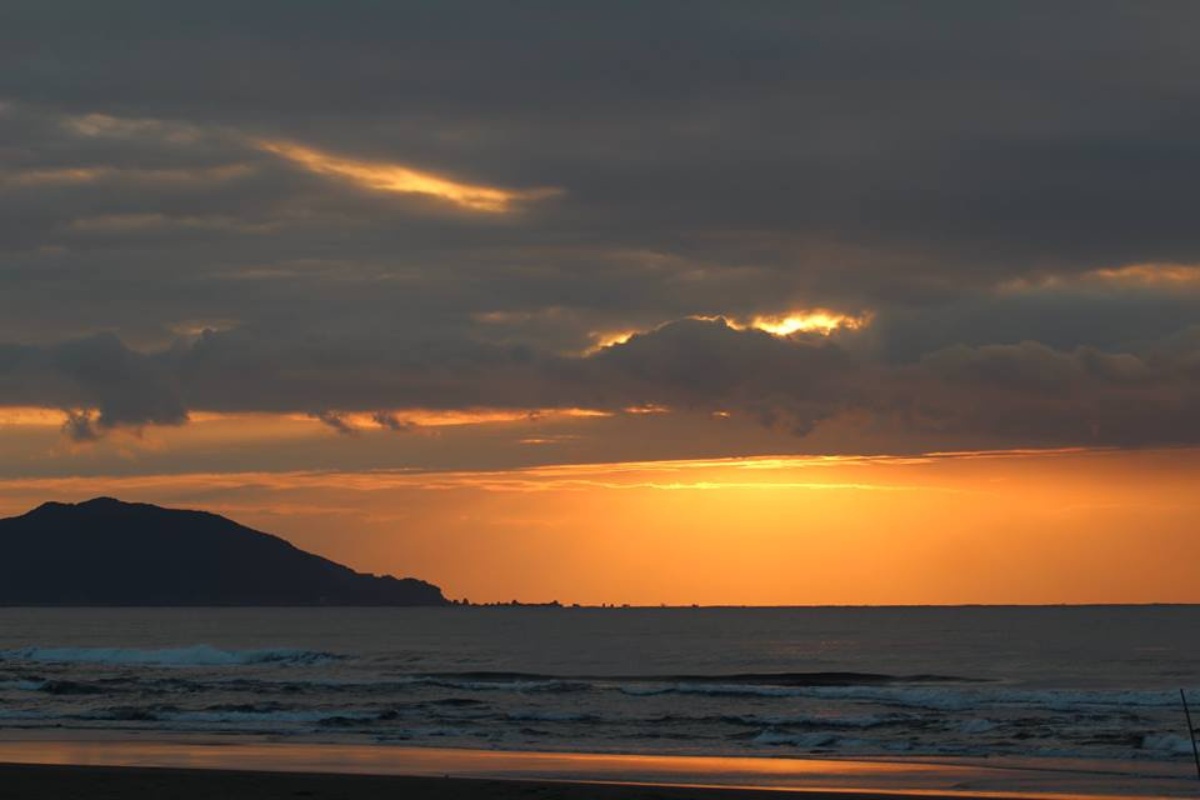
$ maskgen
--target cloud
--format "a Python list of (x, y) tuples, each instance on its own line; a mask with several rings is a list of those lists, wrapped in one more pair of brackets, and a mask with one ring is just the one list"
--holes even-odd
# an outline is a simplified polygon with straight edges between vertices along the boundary
[(167, 169), (119, 168), (111, 166), (84, 166), (18, 170), (8, 173), (0, 173), (0, 183), (18, 187), (32, 187), (62, 185), (103, 183), (162, 184), (182, 186), (199, 183), (228, 181), (246, 177), (254, 171), (246, 164), (229, 164), (211, 167), (192, 169)]
[(337, 156), (312, 148), (285, 141), (268, 140), (257, 143), (262, 149), (298, 165), (314, 173), (347, 181), (358, 186), (380, 192), (425, 195), (441, 200), (468, 211), (497, 214), (511, 212), (518, 203), (544, 198), (560, 192), (556, 189), (515, 190), (460, 182), (401, 164), (368, 161)]
[(1106, 353), (1086, 346), (1070, 351), (1055, 350), (1031, 341), (1015, 345), (959, 346), (929, 354), (918, 366), (900, 369), (901, 385), (908, 384), (908, 421), (932, 432), (970, 431), (1002, 439), (1032, 442), (1084, 443), (1135, 446), (1200, 443), (1200, 372), (1195, 369), (1198, 350), (1171, 352), (1161, 344), (1142, 354)]
[(7, 405), (34, 405), (70, 409), (64, 431), (75, 440), (93, 440), (99, 432), (118, 427), (136, 427), (146, 425), (182, 425), (188, 420), (187, 409), (170, 372), (162, 368), (156, 358), (128, 349), (116, 336), (99, 334), (87, 338), (67, 341), (47, 347), (12, 345), (0, 346), (0, 401)]
[(410, 432), (416, 430), (419, 426), (414, 421), (401, 419), (393, 413), (382, 411), (377, 411), (370, 416), (372, 420), (381, 427), (396, 432)]
[(336, 432), (343, 435), (355, 435), (360, 431), (347, 421), (344, 415), (338, 412), (330, 410), (321, 410), (323, 411), (310, 412), (309, 416), (317, 420), (330, 428)]
[[(320, 413), (366, 431), (407, 426), (407, 408), (442, 413), (536, 409), (671, 408), (643, 424), (669, 427), (676, 413), (754, 418), (786, 438), (837, 429), (886, 449), (900, 430), (925, 443), (1178, 442), (1194, 441), (1196, 281), (1200, 236), (1189, 206), (1200, 149), (1200, 52), (1191, 40), (1200, 11), (1181, 3), (1164, 10), (1112, 4), (1017, 13), (1006, 7), (933, 1), (900, 11), (888, 3), (757, 6), (749, 10), (711, 1), (646, 9), (554, 5), (517, 9), (447, 3), (418, 8), (351, 3), (332, 11), (270, 2), (247, 10), (213, 3), (173, 14), (112, 15), (83, 2), (62, 10), (18, 2), (0, 10), (0, 153), (0, 402), (93, 413), (80, 432), (185, 422), (188, 410)], [(237, 328), (198, 336), (192, 320), (238, 320)]]
[(808, 432), (818, 420), (831, 416), (852, 392), (845, 380), (854, 372), (855, 366), (843, 350), (832, 343), (788, 341), (756, 329), (736, 330), (724, 320), (687, 319), (665, 325), (649, 333), (636, 334), (589, 357), (588, 362), (597, 365), (597, 383), (617, 395), (621, 406), (663, 406), (708, 412), (736, 409), (749, 413), (770, 427), (783, 427), (794, 433)]
[(807, 439), (830, 446), (822, 431), (833, 425), (873, 452), (910, 452), (916, 441), (921, 449), (1195, 444), (1200, 435), (1200, 328), (1189, 329), (1134, 352), (1107, 352), (1091, 347), (1062, 350), (1035, 342), (942, 348), (909, 363), (891, 363), (824, 336), (798, 338), (732, 327), (723, 320), (682, 319), (584, 356), (518, 349), (465, 340), (431, 343), (332, 341), (304, 346), (263, 337), (243, 328), (179, 339), (172, 347), (150, 352), (135, 351), (108, 335), (40, 347), (11, 345), (0, 349), (0, 405), (70, 409), (62, 431), (77, 442), (95, 441), (112, 428), (185, 424), (190, 412), (259, 413), (309, 416), (341, 434), (366, 434), (375, 428), (405, 433), (421, 426), (508, 424), (522, 420), (554, 425), (552, 436), (587, 420), (603, 427), (628, 415), (645, 421), (642, 436), (674, 429), (676, 416), (690, 417), (689, 435), (719, 437), (729, 419), (750, 421), (782, 438), (779, 447), (805, 449)]
[(102, 435), (97, 431), (93, 415), (90, 411), (66, 410), (67, 419), (62, 426), (62, 433), (73, 442), (81, 443), (96, 442)]

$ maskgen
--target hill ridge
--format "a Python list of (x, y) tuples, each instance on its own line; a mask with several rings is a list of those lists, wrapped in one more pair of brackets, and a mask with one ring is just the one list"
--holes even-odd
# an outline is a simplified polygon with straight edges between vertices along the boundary
[(208, 511), (171, 508), (101, 496), (77, 503), (49, 501), (19, 516), (0, 519), (0, 546), (7, 556), (0, 563), (0, 606), (158, 606), (192, 606), (447, 605), (439, 587), (418, 579), (366, 574), (302, 549), (287, 540)]

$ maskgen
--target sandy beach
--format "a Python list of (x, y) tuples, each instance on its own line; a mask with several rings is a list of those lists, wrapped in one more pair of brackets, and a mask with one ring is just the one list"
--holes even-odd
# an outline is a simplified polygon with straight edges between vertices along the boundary
[(176, 800), (276, 800), (302, 798), (313, 800), (371, 800), (402, 797), (423, 800), (678, 800), (690, 798), (717, 800), (749, 800), (767, 797), (793, 797), (808, 800), (882, 800), (919, 797), (930, 798), (954, 797), (961, 800), (1054, 798), (1062, 800), (1111, 797), (1107, 795), (935, 790), (885, 790), (712, 787), (411, 776), (265, 772), (141, 767), (5, 764), (0, 765), (0, 800), (51, 799), (64, 800), (159, 800), (167, 797)]
[(882, 760), (799, 758), (729, 758), (533, 752), (232, 740), (213, 737), (180, 737), (168, 742), (139, 737), (54, 739), (43, 734), (22, 738), (0, 739), (0, 798), (85, 798), (89, 800), (159, 798), (250, 798), (303, 797), (354, 800), (382, 797), (501, 799), (524, 797), (553, 798), (608, 798), (759, 797), (765, 792), (810, 797), (1102, 798), (1192, 797), (1195, 791), (1194, 778), (1171, 766), (1054, 762)]
[(473, 779), (400, 776), (345, 775), (115, 767), (23, 765), (0, 765), (0, 799), (9, 800), (40, 798), (103, 800), (210, 800), (276, 800), (302, 798), (313, 800), (370, 800), (401, 797), (416, 800), (558, 800), (682, 800), (686, 798), (708, 798), (724, 800), (785, 796), (855, 800), (896, 797), (897, 793), (764, 790)]

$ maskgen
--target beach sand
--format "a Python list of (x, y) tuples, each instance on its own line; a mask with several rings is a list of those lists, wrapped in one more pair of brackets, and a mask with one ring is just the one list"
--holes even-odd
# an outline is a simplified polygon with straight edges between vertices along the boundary
[(704, 788), (393, 776), (343, 775), (152, 768), (39, 765), (0, 765), (0, 800), (285, 800), (490, 800), (683, 800), (690, 798), (721, 800), (743, 800), (747, 798), (802, 797), (808, 800), (880, 800), (898, 796), (893, 793), (805, 791)]
[(1195, 797), (1195, 784), (1178, 765), (1154, 765), (1060, 764), (943, 763), (914, 759), (881, 761), (807, 758), (732, 758), (495, 751), (342, 744), (232, 740), (220, 737), (183, 737), (168, 741), (149, 737), (51, 738), (45, 733), (8, 731), (0, 739), (0, 800), (78, 798), (82, 800), (259, 800), (290, 798), (357, 800), (392, 798), (484, 800), (609, 798), (613, 800), (703, 798), (731, 800), (754, 797), (854, 798), (941, 797), (972, 798), (1114, 798)]

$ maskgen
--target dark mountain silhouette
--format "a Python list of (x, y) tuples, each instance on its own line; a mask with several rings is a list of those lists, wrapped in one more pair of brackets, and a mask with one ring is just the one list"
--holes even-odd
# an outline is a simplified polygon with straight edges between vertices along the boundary
[(215, 514), (100, 498), (77, 504), (47, 503), (23, 515), (0, 520), (0, 605), (107, 606), (185, 606), (446, 605), (440, 588), (417, 579), (369, 576), (299, 549), (280, 538), (250, 529)]

